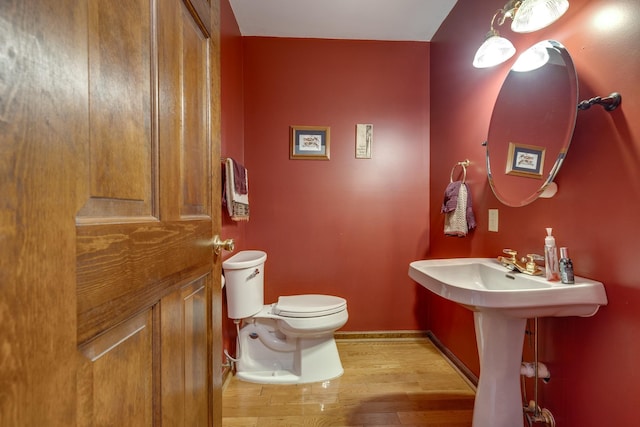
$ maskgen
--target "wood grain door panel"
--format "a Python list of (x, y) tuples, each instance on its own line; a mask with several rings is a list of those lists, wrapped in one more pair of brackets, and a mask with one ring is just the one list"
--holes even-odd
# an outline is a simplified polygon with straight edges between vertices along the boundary
[(211, 238), (212, 228), (210, 219), (172, 222), (85, 225), (77, 227), (77, 291), (78, 341), (83, 343), (138, 312), (156, 303), (166, 294), (177, 290), (178, 284), (187, 279), (200, 276), (211, 269), (212, 254), (208, 243)]
[[(214, 305), (220, 303), (219, 292), (213, 289), (214, 258), (210, 243), (214, 233), (212, 151), (211, 45), (210, 7), (205, 20), (194, 14), (203, 10), (181, 0), (89, 1), (89, 76), (90, 134), (82, 152), (86, 159), (81, 186), (87, 198), (76, 218), (76, 258), (77, 338), (87, 360), (78, 383), (90, 393), (81, 407), (92, 411), (79, 417), (94, 425), (140, 425), (205, 426), (213, 423), (214, 415), (214, 356)], [(136, 422), (118, 423), (113, 412), (136, 415)], [(119, 387), (126, 387), (134, 395), (118, 394)], [(130, 324), (138, 325), (144, 319), (144, 324), (132, 333)], [(133, 400), (122, 403), (122, 397)]]
[(163, 426), (206, 426), (208, 421), (207, 391), (208, 385), (207, 377), (208, 373), (207, 352), (208, 343), (206, 318), (207, 306), (207, 284), (211, 277), (206, 276), (182, 287), (179, 292), (175, 292), (162, 299), (161, 327), (163, 331), (162, 359), (162, 390)]
[(182, 39), (181, 38), (182, 52), (182, 91), (184, 95), (182, 116), (181, 155), (181, 185), (180, 216), (183, 218), (196, 215), (208, 215), (211, 202), (210, 179), (203, 181), (202, 177), (210, 177), (211, 163), (210, 147), (207, 143), (210, 132), (208, 124), (210, 120), (210, 110), (209, 101), (210, 97), (209, 74), (209, 38), (205, 28), (199, 25), (187, 7), (183, 7), (181, 15)]
[(152, 13), (156, 2), (148, 0), (90, 0), (88, 5), (89, 139), (86, 149), (85, 192), (89, 197), (76, 218), (79, 222), (119, 221), (122, 216), (127, 221), (135, 217), (148, 220), (157, 217), (156, 201), (157, 197), (156, 173), (157, 169), (157, 136), (152, 127), (154, 119), (157, 92), (155, 88), (156, 56), (155, 17)]
[(221, 321), (220, 257), (214, 257), (209, 241), (220, 229), (220, 172), (218, 167), (220, 142), (219, 0), (0, 0), (0, 266), (0, 426), (98, 426), (221, 425)]
[(138, 426), (153, 425), (153, 369), (152, 328), (153, 309), (149, 309), (116, 326), (100, 337), (81, 347), (80, 351), (87, 358), (79, 383), (79, 425), (114, 426)]

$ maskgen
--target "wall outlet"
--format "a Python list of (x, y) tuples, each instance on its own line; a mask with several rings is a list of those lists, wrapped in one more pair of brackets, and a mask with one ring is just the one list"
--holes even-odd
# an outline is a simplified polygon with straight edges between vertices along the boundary
[(499, 220), (498, 209), (489, 209), (488, 212), (488, 231), (493, 232), (498, 232), (498, 226)]

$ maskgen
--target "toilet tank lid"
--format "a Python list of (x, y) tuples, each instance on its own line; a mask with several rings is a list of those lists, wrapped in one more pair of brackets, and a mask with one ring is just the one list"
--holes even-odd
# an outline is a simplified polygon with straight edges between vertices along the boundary
[(305, 317), (304, 314), (314, 315), (328, 315), (342, 310), (346, 308), (346, 300), (340, 297), (328, 295), (309, 294), (305, 295), (280, 296), (277, 303), (274, 308), (274, 312), (283, 316), (296, 317)]
[(256, 250), (247, 250), (245, 251), (241, 251), (224, 261), (223, 261), (222, 265), (223, 269), (227, 270), (231, 270), (249, 268), (254, 267), (266, 261), (267, 255), (264, 251)]

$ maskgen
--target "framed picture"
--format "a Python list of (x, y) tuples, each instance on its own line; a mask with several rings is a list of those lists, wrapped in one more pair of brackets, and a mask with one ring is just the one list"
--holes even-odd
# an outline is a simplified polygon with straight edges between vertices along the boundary
[(533, 178), (542, 179), (543, 165), (544, 167), (545, 148), (531, 145), (517, 144), (510, 141), (508, 150), (506, 170), (506, 174)]
[(291, 126), (290, 159), (307, 159), (328, 160), (330, 153), (330, 127), (306, 126)]
[(372, 146), (373, 132), (373, 124), (356, 124), (356, 148), (355, 157), (361, 159), (371, 159)]

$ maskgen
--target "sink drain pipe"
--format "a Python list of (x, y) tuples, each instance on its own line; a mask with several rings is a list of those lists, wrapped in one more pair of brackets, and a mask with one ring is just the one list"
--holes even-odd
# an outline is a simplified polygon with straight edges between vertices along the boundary
[(538, 389), (539, 371), (538, 348), (538, 319), (536, 316), (534, 319), (534, 400), (530, 401), (523, 409), (530, 427), (535, 423), (542, 423), (549, 427), (556, 427), (555, 420), (550, 411), (544, 408), (541, 409), (538, 404)]

